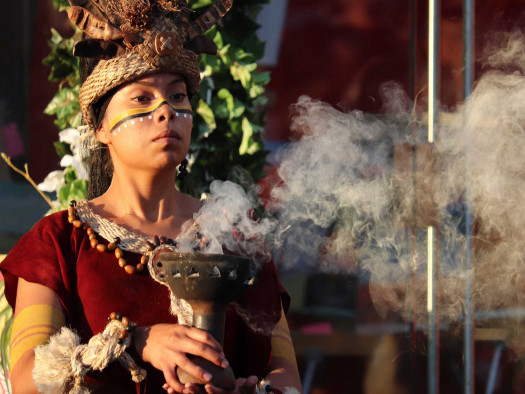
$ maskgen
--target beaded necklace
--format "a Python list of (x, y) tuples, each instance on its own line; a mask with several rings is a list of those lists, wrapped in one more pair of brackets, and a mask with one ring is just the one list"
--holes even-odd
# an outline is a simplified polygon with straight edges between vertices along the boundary
[[(68, 210), (68, 220), (74, 227), (84, 229), (88, 234), (92, 248), (96, 248), (100, 253), (113, 252), (119, 265), (127, 274), (136, 274), (142, 272), (146, 266), (154, 280), (167, 287), (167, 284), (156, 279), (153, 270), (153, 256), (159, 249), (177, 251), (177, 243), (170, 238), (154, 236), (152, 240), (146, 237), (128, 230), (111, 221), (96, 214), (90, 207), (87, 200), (71, 201)], [(192, 324), (193, 311), (189, 303), (183, 299), (178, 298), (170, 291), (170, 312), (177, 317), (180, 324), (188, 325)], [(123, 258), (123, 250), (143, 255), (136, 267)], [(207, 239), (201, 235), (196, 225), (195, 231), (196, 251), (202, 250), (207, 244)], [(98, 241), (97, 235), (107, 241), (107, 245)]]
[[(177, 244), (174, 240), (166, 237), (154, 236), (152, 240), (130, 231), (119, 225), (94, 213), (85, 199), (78, 202), (72, 200), (68, 209), (68, 220), (75, 228), (83, 228), (89, 236), (91, 247), (97, 249), (100, 253), (110, 252), (114, 253), (120, 267), (124, 269), (126, 273), (131, 274), (142, 272), (147, 265), (152, 255), (154, 250), (161, 247), (175, 251)], [(142, 254), (140, 261), (136, 266), (128, 262), (123, 256), (123, 251), (127, 251)], [(108, 241), (107, 245), (103, 243), (99, 242), (98, 236), (103, 238)]]

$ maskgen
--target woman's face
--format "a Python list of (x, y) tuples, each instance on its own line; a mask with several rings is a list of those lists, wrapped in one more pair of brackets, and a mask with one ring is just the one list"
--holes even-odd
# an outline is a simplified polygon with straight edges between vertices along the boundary
[(180, 74), (170, 73), (159, 73), (145, 76), (122, 86), (113, 96), (107, 108), (101, 125), (97, 133), (97, 138), (109, 147), (114, 167), (116, 171), (122, 166), (134, 169), (149, 169), (158, 170), (168, 168), (173, 168), (181, 162), (187, 154), (190, 143), (192, 123), (192, 114), (184, 78)]

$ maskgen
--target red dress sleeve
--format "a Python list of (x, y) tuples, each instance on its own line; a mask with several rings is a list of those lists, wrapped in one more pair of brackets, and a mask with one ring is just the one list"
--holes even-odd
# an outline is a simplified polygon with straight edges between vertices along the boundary
[(42, 218), (28, 233), (26, 233), (9, 253), (0, 265), (0, 269), (5, 279), (5, 292), (7, 300), (12, 307), (15, 305), (18, 279), (22, 278), (26, 281), (43, 285), (51, 289), (62, 303), (67, 315), (70, 315), (72, 303), (72, 296), (75, 292), (75, 242), (72, 238), (72, 226), (67, 220), (67, 211), (62, 211)]

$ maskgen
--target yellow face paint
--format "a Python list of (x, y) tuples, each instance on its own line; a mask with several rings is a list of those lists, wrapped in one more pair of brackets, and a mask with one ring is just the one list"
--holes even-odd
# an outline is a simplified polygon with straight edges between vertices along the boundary
[(164, 99), (148, 107), (142, 108), (138, 108), (125, 111), (121, 113), (111, 120), (110, 125), (110, 130), (112, 133), (114, 129), (127, 122), (138, 118), (142, 121), (146, 117), (151, 118), (152, 114), (162, 106), (167, 105), (175, 112), (177, 117), (181, 114), (186, 117), (192, 118), (192, 108), (189, 106), (175, 106), (171, 105), (168, 101)]

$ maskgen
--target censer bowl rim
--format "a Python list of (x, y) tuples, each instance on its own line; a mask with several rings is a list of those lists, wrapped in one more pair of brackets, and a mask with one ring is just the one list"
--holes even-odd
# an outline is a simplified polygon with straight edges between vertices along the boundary
[(230, 302), (247, 286), (253, 284), (258, 271), (254, 265), (256, 261), (244, 256), (223, 254), (183, 253), (168, 251), (160, 252), (156, 257), (154, 267), (156, 278), (167, 284), (174, 296), (187, 300), (214, 300), (220, 303)]
[(170, 256), (169, 260), (182, 261), (207, 262), (235, 261), (250, 261), (252, 260), (249, 256), (230, 254), (209, 253), (195, 252), (186, 252), (188, 253), (173, 251), (165, 250), (167, 251), (161, 251), (157, 254)]

